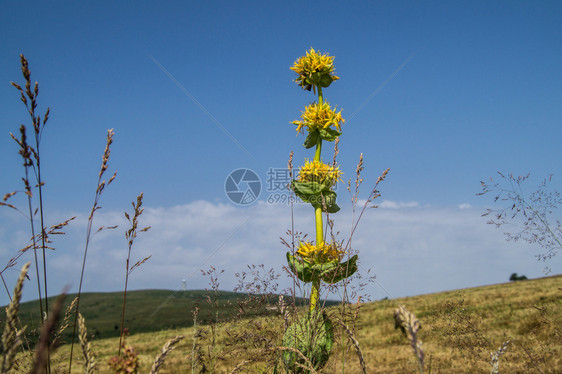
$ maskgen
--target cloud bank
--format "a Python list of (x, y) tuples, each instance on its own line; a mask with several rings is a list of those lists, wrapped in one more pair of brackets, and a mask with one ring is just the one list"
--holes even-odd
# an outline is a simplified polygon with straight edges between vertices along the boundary
[[(381, 201), (378, 209), (367, 209), (353, 237), (352, 248), (360, 252), (360, 270), (376, 275), (376, 282), (365, 289), (372, 299), (420, 294), (507, 281), (512, 272), (534, 277), (542, 276), (543, 265), (533, 258), (533, 248), (525, 243), (506, 242), (502, 232), (487, 224), (481, 213), (485, 210), (465, 204), (449, 207), (428, 206), (415, 202)], [(294, 223), (296, 231), (313, 234), (313, 215), (309, 206), (302, 204), (294, 206), (293, 216), (288, 205), (259, 202), (246, 208), (206, 201), (195, 201), (188, 204), (169, 207), (146, 207), (140, 219), (140, 227), (152, 226), (148, 232), (139, 234), (132, 251), (132, 263), (151, 255), (150, 260), (134, 271), (129, 280), (130, 289), (180, 289), (184, 279), (189, 290), (207, 288), (209, 280), (200, 273), (212, 266), (226, 271), (219, 279), (223, 290), (232, 290), (236, 284), (235, 273), (247, 270), (247, 265), (258, 263), (282, 273), (287, 248), (279, 241), (286, 233)], [(94, 227), (120, 225), (116, 230), (105, 230), (93, 236), (89, 247), (83, 291), (117, 291), (123, 289), (127, 245), (124, 232), (129, 226), (122, 212), (101, 210), (96, 215)], [(71, 286), (71, 292), (77, 292), (88, 214), (67, 212), (48, 218), (52, 223), (76, 214), (77, 218), (69, 227), (65, 236), (55, 238), (55, 251), (48, 252), (49, 294), (57, 294), (66, 284)], [(0, 254), (5, 264), (27, 241), (26, 220), (3, 214), (2, 221), (8, 223), (0, 229)], [(340, 239), (348, 238), (353, 217), (359, 214), (346, 207), (333, 217)], [(24, 299), (36, 299), (36, 288), (29, 283), (24, 292)], [(17, 273), (16, 269), (5, 272), (9, 288), (13, 287)], [(32, 259), (32, 253), (26, 253), (16, 268)], [(559, 256), (550, 263), (555, 273), (560, 267)], [(281, 289), (291, 283), (282, 277)], [(5, 305), (8, 299), (4, 294), (0, 301)]]

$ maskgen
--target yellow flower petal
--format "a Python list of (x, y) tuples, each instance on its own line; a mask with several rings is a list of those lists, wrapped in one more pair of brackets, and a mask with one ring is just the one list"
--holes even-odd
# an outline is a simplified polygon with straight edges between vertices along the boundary
[(339, 132), (341, 132), (341, 127), (345, 122), (341, 115), (341, 110), (336, 112), (337, 108), (336, 106), (333, 110), (328, 102), (324, 102), (321, 104), (313, 103), (305, 108), (301, 115), (301, 121), (292, 121), (293, 124), (297, 125), (297, 133), (299, 133), (305, 126), (309, 132), (319, 129), (325, 129), (333, 127)]
[(340, 78), (335, 75), (333, 63), (334, 57), (327, 54), (322, 54), (317, 52), (312, 48), (308, 51), (307, 51), (305, 56), (298, 58), (290, 69), (294, 71), (298, 76), (295, 80), (303, 89), (310, 90), (313, 85), (317, 85), (327, 81), (330, 83)]
[(342, 181), (341, 177), (343, 173), (339, 170), (339, 166), (328, 165), (318, 161), (311, 161), (313, 162), (307, 160), (304, 166), (299, 167), (298, 180), (301, 182), (314, 182), (322, 184), (322, 183), (329, 182), (330, 187), (338, 181)]
[(329, 243), (331, 244), (322, 243), (319, 245), (314, 245), (309, 242), (301, 242), (298, 249), (297, 254), (301, 256), (303, 259), (307, 259), (312, 261), (316, 263), (323, 263), (330, 262), (336, 260), (341, 260), (345, 251), (341, 250), (337, 243)]

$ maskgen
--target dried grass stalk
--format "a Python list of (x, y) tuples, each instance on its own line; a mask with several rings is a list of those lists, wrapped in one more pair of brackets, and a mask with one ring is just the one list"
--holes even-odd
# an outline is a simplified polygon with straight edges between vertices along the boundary
[(361, 351), (358, 340), (355, 337), (353, 333), (350, 329), (343, 321), (339, 320), (338, 321), (342, 326), (347, 333), (350, 339), (353, 344), (359, 359), (360, 364), (362, 368), (364, 374), (366, 374), (367, 373), (364, 358)]
[(419, 365), (419, 369), (420, 373), (423, 373), (424, 361), (424, 353), (422, 347), (422, 342), (418, 339), (417, 334), (421, 327), (421, 323), (417, 319), (413, 313), (411, 313), (402, 306), (394, 311), (395, 324), (395, 328), (400, 328), (409, 341)]
[(52, 333), (57, 324), (64, 301), (65, 297), (65, 292), (57, 298), (53, 307), (41, 329), (39, 341), (36, 349), (33, 367), (29, 374), (40, 374), (44, 373), (48, 362), (49, 340), (48, 338)]
[(16, 325), (24, 281), (26, 278), (30, 263), (28, 262), (23, 266), (16, 284), (12, 300), (6, 310), (6, 321), (2, 338), (2, 343), (4, 354), (0, 372), (5, 373), (9, 372), (14, 360), (23, 335), (24, 329), (18, 331)]
[(490, 353), (491, 357), (491, 364), (492, 368), (491, 370), (491, 374), (498, 374), (499, 372), (499, 358), (506, 352), (508, 344), (510, 343), (509, 339), (508, 341), (504, 342), (500, 348), (495, 352), (494, 353)]
[(289, 351), (297, 354), (302, 358), (304, 359), (307, 366), (304, 365), (295, 360), (294, 364), (299, 367), (303, 369), (311, 371), (310, 372), (310, 374), (317, 374), (317, 372), (310, 361), (300, 350), (290, 347), (277, 347), (276, 350), (283, 351)]
[(84, 374), (90, 374), (94, 373), (95, 367), (96, 367), (95, 356), (92, 350), (90, 342), (87, 339), (87, 330), (84, 318), (80, 312), (78, 316), (79, 330), (79, 339), (85, 361), (84, 364)]
[(72, 316), (73, 311), (76, 306), (78, 298), (76, 296), (71, 303), (66, 309), (64, 318), (59, 327), (54, 337), (53, 337), (51, 345), (54, 346), (58, 344), (58, 340), (63, 332), (70, 326), (70, 320)]
[(141, 261), (139, 261), (130, 268), (130, 260), (132, 247), (138, 232), (147, 232), (150, 228), (150, 226), (143, 228), (139, 231), (138, 230), (138, 219), (145, 209), (140, 207), (142, 207), (143, 193), (141, 192), (137, 198), (136, 205), (133, 201), (132, 205), (134, 209), (134, 215), (132, 220), (127, 212), (124, 212), (125, 218), (131, 223), (131, 228), (126, 231), (125, 235), (128, 241), (128, 253), (126, 261), (126, 271), (123, 298), (122, 314), (121, 319), (121, 325), (118, 355), (120, 355), (124, 332), (124, 327), (126, 304), (126, 300), (128, 288), (128, 282), (129, 276), (133, 270), (148, 260), (151, 256), (146, 257)]
[(72, 338), (70, 352), (68, 372), (72, 373), (72, 364), (76, 331), (78, 323), (78, 315), (80, 308), (80, 301), (82, 293), (82, 286), (84, 277), (85, 267), (93, 223), (94, 213), (101, 208), (99, 205), (99, 201), (104, 188), (112, 182), (116, 178), (116, 173), (114, 173), (107, 183), (102, 178), (105, 172), (108, 168), (108, 162), (110, 154), (110, 147), (113, 142), (114, 131), (111, 128), (107, 133), (107, 138), (106, 145), (102, 159), (102, 165), (99, 173), (94, 202), (88, 219), (86, 239), (78, 289), (78, 298), (75, 309)]
[(157, 356), (153, 364), (151, 369), (150, 374), (154, 374), (158, 373), (158, 372), (164, 363), (165, 360), (168, 354), (174, 349), (174, 345), (184, 338), (185, 337), (180, 335), (175, 337), (171, 339), (166, 343), (162, 349), (161, 353)]
[(341, 138), (337, 137), (334, 143), (334, 149), (333, 164), (331, 164), (335, 167), (337, 163), (336, 160), (337, 157), (339, 153), (339, 143), (340, 139)]
[(233, 370), (232, 369), (231, 374), (234, 374), (239, 372), (247, 365), (253, 362), (255, 360), (251, 360), (245, 360), (235, 366)]

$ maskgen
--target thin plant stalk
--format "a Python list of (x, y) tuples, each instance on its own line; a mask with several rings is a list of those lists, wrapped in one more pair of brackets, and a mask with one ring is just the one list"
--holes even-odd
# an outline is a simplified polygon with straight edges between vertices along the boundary
[(126, 300), (128, 282), (129, 270), (129, 264), (130, 252), (131, 248), (129, 245), (129, 249), (128, 256), (126, 262), (126, 276), (124, 289), (123, 300), (122, 312), (121, 321), (120, 336), (119, 343), (118, 356), (120, 356), (121, 352), (122, 341), (124, 333), (124, 320), (125, 316)]
[(92, 225), (95, 212), (99, 209), (99, 200), (106, 185), (107, 186), (116, 178), (116, 172), (107, 182), (101, 179), (108, 167), (107, 165), (110, 154), (110, 147), (113, 141), (114, 130), (110, 129), (107, 133), (107, 138), (106, 145), (102, 159), (102, 165), (98, 177), (97, 186), (94, 201), (88, 220), (86, 236), (86, 240), (82, 264), (81, 271), (75, 314), (72, 338), (69, 361), (69, 367), (68, 372), (71, 373), (72, 369), (73, 350), (75, 342), (76, 333), (80, 303), (84, 272), (88, 249), (91, 236)]
[(1, 272), (0, 270), (0, 278), (1, 278), (7, 294), (10, 300), (10, 302), (12, 301), (12, 297), (11, 293), (10, 293), (4, 278), (3, 275), (6, 270), (11, 268), (15, 266), (17, 264), (17, 260), (28, 250), (33, 247), (31, 246), (33, 245), (28, 245), (22, 249), (19, 250), (17, 255), (10, 259), (7, 264)]
[[(294, 213), (294, 199), (290, 197), (291, 221), (291, 254), (294, 255), (295, 253), (295, 236)], [(287, 166), (289, 171), (290, 180), (294, 179), (293, 178), (293, 157), (294, 153), (295, 152), (291, 151)], [(296, 277), (292, 277), (293, 285), (291, 289), (292, 293), (291, 295), (293, 301), (296, 300)], [(290, 184), (288, 184), (287, 187), (291, 197), (294, 197), (292, 189)], [(287, 323), (285, 323), (285, 330), (288, 328)]]
[[(45, 318), (44, 317), (44, 311), (42, 297), (40, 277), (40, 273), (39, 269), (37, 253), (37, 247), (35, 231), (33, 216), (32, 199), (31, 194), (31, 190), (27, 190), (27, 195), (29, 215), (30, 226), (33, 245), (34, 258), (36, 273), (38, 293), (40, 312), (41, 326)], [(25, 177), (26, 181), (28, 181), (28, 171), (26, 166)], [(29, 182), (27, 182), (26, 188), (29, 186)]]
[(194, 325), (193, 330), (193, 343), (191, 355), (191, 374), (195, 374), (196, 358), (197, 338), (198, 340), (197, 323), (198, 309), (196, 306), (193, 312), (193, 321)]
[[(43, 263), (44, 286), (45, 304), (45, 310), (48, 315), (48, 289), (47, 276), (46, 253), (46, 248), (45, 241), (46, 237), (44, 219), (43, 203), (42, 188), (43, 184), (41, 176), (40, 155), (39, 151), (40, 135), (40, 129), (38, 126), (34, 126), (35, 128), (36, 152), (36, 159), (37, 175), (39, 198), (39, 209), (41, 229), (41, 243)], [(45, 123), (46, 121), (48, 117), (45, 117)], [(37, 119), (40, 121), (40, 118)]]
[[(29, 66), (27, 60), (23, 54), (20, 55), (21, 68), (25, 81), (25, 91), (17, 84), (12, 81), (12, 85), (20, 91), (22, 101), (26, 107), (32, 121), (35, 140), (35, 149), (27, 145), (24, 125), (20, 127), (22, 138), (20, 145), (23, 149), (19, 152), (24, 158), (26, 192), (28, 199), (28, 206), (33, 244), (39, 303), (41, 320), (41, 324), (47, 319), (48, 311), (48, 303), (46, 253), (46, 236), (44, 219), (42, 189), (43, 183), (41, 176), (41, 172), (40, 153), (39, 149), (41, 132), (49, 118), (50, 109), (48, 107), (42, 122), (40, 116), (36, 115), (35, 109), (37, 108), (38, 84), (36, 81), (32, 90)], [(38, 210), (40, 215), (41, 235), (41, 242), (43, 266), (43, 277), (45, 300), (45, 307), (43, 310), (43, 304), (41, 290), (40, 274), (37, 253), (37, 245), (34, 225), (31, 186), (29, 182), (29, 175), (28, 170), (30, 166), (34, 169), (39, 193), (39, 205)], [(47, 356), (47, 371), (50, 372), (50, 360)], [(33, 163), (31, 157), (35, 158), (35, 163)]]
[[(38, 84), (36, 81), (32, 91), (29, 66), (27, 60), (22, 53), (20, 57), (22, 73), (26, 82), (25, 85), (25, 91), (18, 85), (13, 82), (11, 84), (20, 91), (22, 101), (25, 105), (31, 118), (33, 126), (35, 141), (35, 149), (28, 147), (28, 165), (34, 169), (39, 193), (39, 205), (38, 210), (40, 215), (41, 233), (41, 243), (43, 263), (43, 270), (45, 302), (45, 313), (48, 313), (48, 300), (46, 262), (46, 245), (45, 243), (46, 237), (44, 221), (43, 202), (42, 190), (43, 182), (41, 176), (41, 172), (40, 153), (39, 149), (42, 130), (49, 118), (50, 109), (48, 107), (42, 122), (40, 116), (37, 116), (35, 110), (37, 108)], [(31, 189), (29, 184), (27, 166), (26, 168), (26, 190), (28, 197), (31, 225), (33, 226), (33, 211), (31, 205)], [(34, 242), (35, 261), (38, 280), (38, 286), (40, 289), (38, 261), (36, 253), (34, 228), (32, 227), (32, 234)], [(40, 308), (43, 309), (42, 299), (40, 290), (39, 289)], [(35, 165), (31, 160), (32, 155), (35, 159)], [(40, 312), (43, 320), (43, 311)], [(25, 97), (29, 98), (29, 102)]]
[(7, 286), (7, 285), (3, 276), (3, 273), (0, 273), (0, 277), (4, 286), (10, 301), (11, 303), (12, 299), (12, 298)]
[[(128, 241), (128, 253), (126, 261), (126, 272), (124, 289), (121, 322), (120, 338), (119, 342), (118, 357), (121, 353), (122, 342), (124, 334), (124, 323), (128, 282), (129, 276), (132, 271), (150, 258), (150, 256), (136, 263), (130, 268), (130, 259), (132, 247), (137, 234), (138, 223), (138, 219), (144, 210), (140, 207), (142, 206), (143, 193), (140, 193), (137, 199), (136, 206), (134, 202), (132, 204), (134, 211), (133, 219), (131, 221), (129, 214), (125, 212), (125, 216), (131, 223), (131, 227), (125, 234)], [(145, 227), (139, 231), (144, 232), (151, 228), (149, 227)]]
[[(42, 297), (40, 275), (37, 253), (37, 238), (35, 234), (35, 227), (33, 217), (32, 192), (31, 185), (29, 181), (29, 169), (33, 164), (31, 156), (34, 151), (28, 144), (27, 141), (26, 127), (22, 124), (20, 127), (20, 133), (21, 139), (16, 138), (12, 133), (10, 133), (11, 137), (17, 142), (20, 147), (19, 153), (24, 160), (24, 176), (23, 180), (25, 187), (25, 193), (27, 197), (28, 212), (26, 217), (29, 219), (30, 225), (32, 245), (34, 256), (34, 260), (36, 275), (39, 302), (41, 323), (43, 323), (44, 310)], [(20, 91), (22, 100), (31, 114), (31, 109), (28, 107), (27, 100), (23, 90), (18, 84), (12, 82), (12, 85)], [(27, 63), (22, 54), (22, 71), (24, 71), (24, 77), (26, 77), (26, 86), (30, 85), (25, 67)], [(35, 104), (33, 101), (32, 107), (33, 109)]]
[[(46, 236), (44, 219), (43, 198), (42, 190), (43, 182), (41, 176), (40, 149), (40, 140), (42, 128), (41, 123), (41, 118), (35, 116), (34, 109), (36, 105), (35, 101), (38, 94), (38, 86), (35, 82), (35, 93), (32, 97), (28, 85), (26, 85), (29, 97), (31, 98), (32, 104), (30, 112), (34, 126), (35, 148), (35, 152), (33, 152), (35, 159), (35, 176), (37, 181), (39, 196), (39, 210), (41, 230), (41, 243), (43, 267), (43, 285), (44, 289), (45, 311), (44, 320), (48, 318), (49, 309), (48, 302), (48, 291), (46, 255)], [(47, 370), (50, 374), (50, 353), (47, 349)], [(48, 108), (43, 121), (43, 128), (48, 120), (49, 110)], [(46, 344), (49, 345), (49, 335), (46, 335)]]

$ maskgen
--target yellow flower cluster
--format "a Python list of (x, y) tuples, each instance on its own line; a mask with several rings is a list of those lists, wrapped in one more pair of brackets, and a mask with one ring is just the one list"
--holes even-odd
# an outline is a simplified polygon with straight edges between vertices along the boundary
[(345, 252), (339, 248), (336, 243), (327, 244), (323, 242), (317, 246), (309, 242), (301, 242), (298, 249), (297, 254), (301, 256), (304, 259), (309, 259), (313, 261), (319, 263), (324, 263), (336, 260), (339, 261), (342, 257)]
[(329, 187), (339, 180), (343, 182), (344, 181), (340, 178), (343, 173), (339, 170), (339, 166), (331, 166), (318, 161), (306, 161), (304, 166), (299, 167), (298, 181), (303, 182), (316, 182), (321, 184), (329, 181)]
[(332, 73), (334, 73), (333, 56), (323, 55), (311, 48), (310, 51), (307, 51), (305, 56), (298, 58), (290, 69), (296, 72), (299, 76), (294, 80), (304, 89), (310, 91), (313, 85), (319, 85), (326, 88), (333, 81), (340, 79)]
[(311, 132), (317, 129), (326, 129), (334, 126), (338, 132), (341, 132), (341, 127), (345, 122), (341, 115), (341, 110), (338, 112), (334, 109), (330, 107), (329, 103), (325, 102), (321, 104), (313, 103), (305, 108), (301, 115), (302, 121), (294, 121), (291, 123), (297, 126), (296, 133), (300, 133), (305, 126), (309, 132)]

